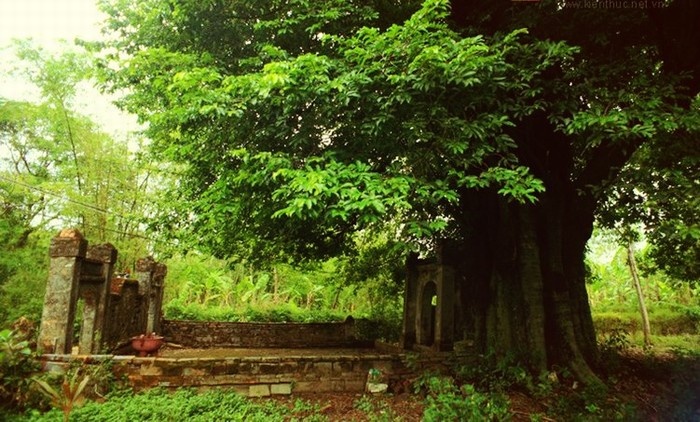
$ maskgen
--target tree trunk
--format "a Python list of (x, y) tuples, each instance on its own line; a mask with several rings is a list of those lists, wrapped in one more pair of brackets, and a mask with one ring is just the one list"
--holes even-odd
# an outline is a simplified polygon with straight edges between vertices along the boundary
[(637, 295), (641, 315), (643, 324), (644, 346), (651, 346), (650, 331), (650, 324), (647, 309), (645, 303), (644, 297), (639, 278), (637, 268), (638, 268), (634, 254), (634, 246), (632, 241), (628, 240), (626, 247), (627, 251), (627, 261), (630, 272)]
[(592, 228), (592, 213), (587, 220), (581, 215), (575, 218), (568, 212), (577, 205), (567, 203), (565, 197), (547, 193), (541, 203), (530, 205), (512, 203), (492, 192), (488, 194), (465, 194), (463, 201), (464, 244), (460, 259), (454, 260), (460, 284), (461, 300), (473, 317), (467, 319), (475, 327), (458, 327), (458, 331), (474, 333), (474, 342), (479, 352), (502, 358), (508, 356), (517, 358), (535, 373), (539, 373), (555, 365), (568, 367), (579, 380), (587, 384), (601, 384), (591, 368), (598, 353), (585, 284), (583, 258), (585, 244), (591, 229), (582, 222), (589, 221)]
[(547, 360), (545, 328), (546, 315), (544, 305), (544, 286), (541, 274), (541, 264), (532, 207), (523, 207), (519, 215), (518, 243), (519, 247), (518, 259), (521, 276), (526, 318), (525, 322), (528, 342), (528, 348), (530, 352), (530, 365), (538, 373), (547, 370)]

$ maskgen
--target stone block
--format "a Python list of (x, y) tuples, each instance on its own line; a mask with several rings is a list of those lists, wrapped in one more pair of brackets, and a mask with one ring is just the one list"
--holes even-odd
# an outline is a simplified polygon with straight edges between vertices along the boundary
[(229, 390), (231, 390), (238, 394), (245, 396), (248, 395), (249, 391), (249, 386), (245, 385), (231, 385), (226, 387)]
[[(243, 383), (237, 376), (233, 375), (217, 375), (219, 376), (206, 377), (201, 379), (199, 385), (214, 386), (228, 386)], [(246, 388), (245, 394), (247, 394), (247, 390)]]
[(49, 251), (49, 257), (85, 257), (87, 250), (87, 242), (79, 231), (74, 229), (69, 229), (65, 230), (62, 230), (58, 236), (52, 239)]
[(321, 376), (330, 376), (333, 372), (333, 364), (330, 362), (316, 362), (313, 367), (314, 372), (320, 375)]
[(337, 374), (341, 374), (349, 372), (352, 372), (353, 368), (353, 366), (352, 362), (346, 361), (337, 361), (333, 363), (333, 372)]
[(363, 392), (366, 384), (364, 380), (345, 380), (344, 387), (344, 391), (349, 392)]
[(47, 372), (54, 374), (65, 374), (68, 367), (68, 364), (60, 362), (46, 361), (42, 363), (42, 369)]
[(270, 396), (270, 386), (267, 384), (259, 384), (257, 385), (253, 385), (249, 386), (248, 392), (248, 396), (253, 397), (263, 397)]
[(282, 384), (274, 384), (270, 385), (270, 391), (272, 395), (290, 395), (292, 391), (292, 388), (290, 383), (284, 383)]
[(197, 377), (203, 377), (209, 375), (207, 371), (205, 369), (201, 368), (197, 368), (187, 367), (182, 370), (182, 375), (184, 376)]
[(141, 365), (139, 371), (139, 375), (144, 376), (159, 376), (163, 375), (163, 371), (161, 367), (154, 365)]
[(263, 374), (276, 374), (278, 371), (279, 366), (275, 364), (267, 363), (260, 363), (258, 367), (258, 373)]
[(392, 371), (393, 367), (392, 361), (388, 360), (376, 360), (372, 362), (373, 368), (380, 370), (383, 373), (389, 373)]
[(286, 361), (279, 364), (277, 369), (277, 373), (280, 374), (282, 373), (287, 374), (291, 374), (296, 373), (299, 369), (299, 365), (295, 362), (290, 362)]
[(222, 375), (231, 374), (229, 366), (225, 363), (219, 363), (213, 364), (211, 367), (211, 375), (217, 376), (218, 375)]
[(242, 374), (258, 374), (260, 369), (259, 364), (255, 362), (241, 362), (238, 366), (238, 372)]
[(323, 392), (328, 390), (321, 389), (322, 382), (317, 380), (318, 381), (298, 381), (294, 383), (293, 391), (296, 393)]

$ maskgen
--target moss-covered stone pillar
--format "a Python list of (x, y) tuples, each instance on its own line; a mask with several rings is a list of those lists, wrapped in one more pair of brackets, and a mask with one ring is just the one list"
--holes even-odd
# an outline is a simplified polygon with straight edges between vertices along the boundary
[(139, 294), (145, 302), (145, 317), (142, 322), (140, 332), (144, 332), (149, 333), (154, 331), (155, 322), (154, 315), (155, 298), (153, 293), (156, 282), (154, 276), (157, 264), (152, 257), (148, 257), (137, 260), (136, 267), (135, 277), (138, 281), (139, 289)]
[(41, 323), (38, 338), (38, 350), (43, 353), (54, 353), (67, 354), (71, 352), (73, 332), (73, 325), (78, 294), (78, 280), (82, 259), (86, 256), (87, 242), (79, 231), (75, 229), (64, 229), (52, 240), (50, 247), (50, 264)]
[(454, 301), (455, 297), (454, 276), (454, 272), (451, 267), (444, 265), (437, 265), (437, 296), (435, 338), (434, 348), (439, 351), (448, 351), (453, 349), (454, 339)]
[(404, 292), (404, 303), (402, 327), (402, 332), (400, 340), (400, 346), (404, 349), (411, 349), (416, 342), (416, 327), (418, 291), (419, 284), (418, 277), (418, 256), (415, 254), (410, 254), (406, 263), (406, 282)]
[(164, 279), (167, 273), (167, 265), (160, 263), (156, 263), (155, 266), (151, 285), (151, 289), (149, 301), (149, 306), (147, 315), (147, 332), (154, 332), (161, 333), (161, 323)]
[(114, 265), (117, 258), (117, 251), (112, 244), (107, 243), (89, 247), (87, 253), (87, 261), (82, 265), (94, 267), (93, 274), (81, 276), (79, 290), (79, 298), (83, 300), (84, 304), (79, 347), (80, 354), (88, 354), (99, 353), (104, 339), (107, 303), (109, 296), (110, 283)]

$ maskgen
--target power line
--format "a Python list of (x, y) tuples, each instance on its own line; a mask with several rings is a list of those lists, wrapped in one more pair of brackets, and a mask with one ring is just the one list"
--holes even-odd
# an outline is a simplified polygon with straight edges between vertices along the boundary
[[(71, 203), (91, 209), (98, 212), (106, 214), (110, 214), (110, 212), (104, 209), (98, 207), (91, 204), (87, 204), (76, 200), (71, 199), (54, 192), (48, 191), (38, 187), (30, 185), (24, 182), (6, 177), (0, 174), (0, 179), (13, 184), (21, 186), (28, 189), (37, 191), (42, 193), (46, 195), (52, 196)], [(121, 216), (119, 217), (126, 218)]]
[[(57, 193), (53, 192), (34, 186), (33, 186), (21, 181), (9, 178), (3, 175), (0, 175), (0, 179), (13, 184), (21, 186), (28, 189), (37, 191), (43, 194), (55, 197), (67, 202), (84, 207), (103, 214), (119, 217), (125, 220), (138, 222), (135, 218), (127, 217), (119, 213), (115, 213), (91, 204), (86, 203), (66, 197)], [(140, 235), (136, 235), (114, 229), (102, 228), (98, 226), (92, 225), (93, 228), (98, 228), (107, 231), (129, 236), (142, 238), (153, 242), (153, 239)], [(61, 217), (55, 217), (65, 222), (66, 222), (65, 218)], [(83, 223), (84, 226), (90, 227), (91, 225)]]
[[(135, 218), (127, 217), (121, 214), (112, 212), (102, 208), (63, 196), (57, 193), (46, 190), (26, 183), (18, 180), (12, 179), (0, 174), (0, 179), (13, 184), (21, 186), (28, 189), (37, 191), (47, 195), (55, 197), (67, 202), (71, 203), (108, 215), (116, 216), (128, 221), (139, 222)], [(125, 232), (121, 230), (112, 229), (84, 223), (81, 224), (85, 227), (89, 227), (126, 236), (147, 240), (152, 242), (156, 242), (156, 240), (142, 235)], [(69, 224), (73, 223), (65, 218), (57, 215), (56, 219)], [(177, 245), (175, 243), (169, 242), (165, 242), (173, 245)]]

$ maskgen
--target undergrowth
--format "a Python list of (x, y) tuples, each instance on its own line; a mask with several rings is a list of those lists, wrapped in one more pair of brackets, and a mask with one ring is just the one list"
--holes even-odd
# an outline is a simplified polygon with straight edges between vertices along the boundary
[[(103, 403), (92, 401), (74, 409), (71, 414), (71, 422), (129, 422), (139, 420), (170, 422), (180, 421), (207, 422), (216, 420), (237, 421), (284, 421), (293, 416), (292, 410), (276, 405), (272, 402), (263, 402), (255, 403), (235, 393), (222, 390), (212, 390), (200, 393), (190, 389), (181, 389), (171, 392), (161, 389), (151, 389), (138, 394), (120, 393), (110, 394)], [(22, 420), (39, 422), (60, 420), (63, 416), (58, 409), (43, 413), (34, 412), (16, 420)]]

